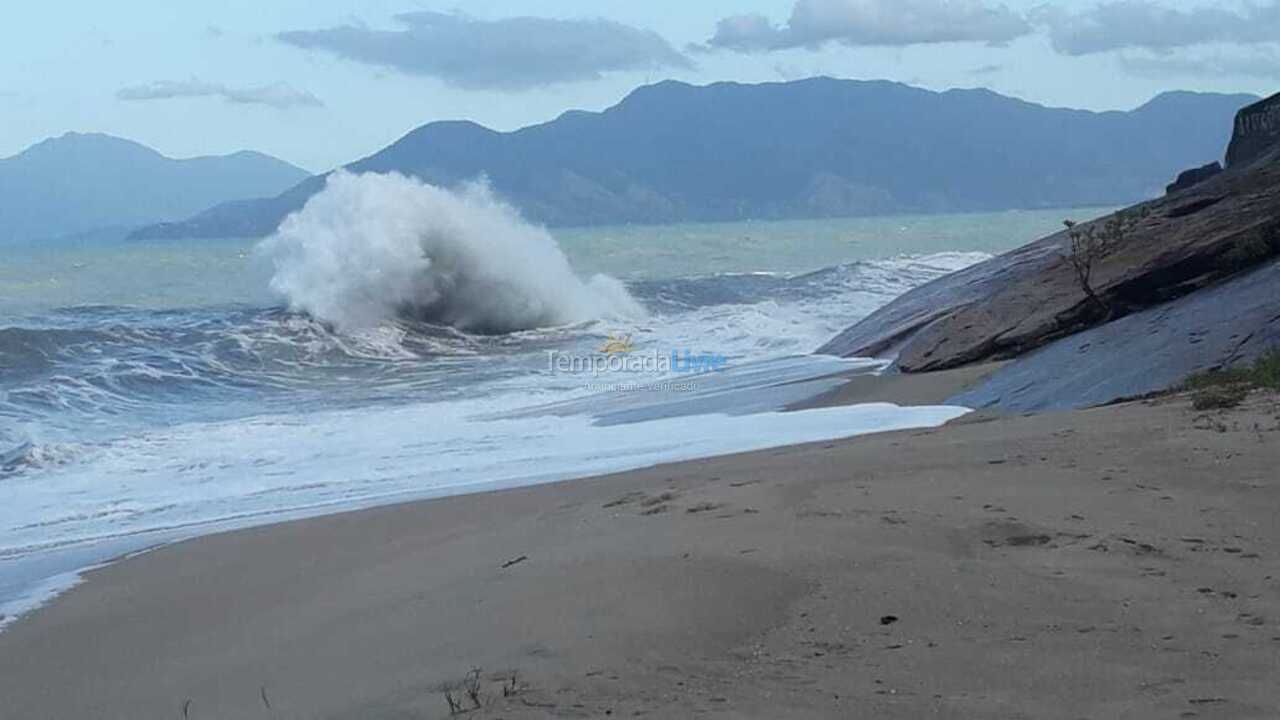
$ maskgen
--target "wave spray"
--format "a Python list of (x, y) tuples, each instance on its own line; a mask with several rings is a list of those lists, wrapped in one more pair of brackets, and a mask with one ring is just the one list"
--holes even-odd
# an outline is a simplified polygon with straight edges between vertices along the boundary
[(345, 332), (364, 330), (401, 317), (451, 326), (466, 332), (493, 334), (596, 320), (644, 317), (644, 311), (618, 280), (600, 274), (584, 282), (574, 272), (557, 243), (546, 230), (526, 222), (515, 209), (499, 200), (484, 182), (471, 183), (452, 191), (397, 174), (353, 174), (341, 170), (329, 176), (326, 188), (283, 222), (276, 233), (259, 246), (275, 265), (271, 288), (286, 298), (293, 310), (305, 312)]

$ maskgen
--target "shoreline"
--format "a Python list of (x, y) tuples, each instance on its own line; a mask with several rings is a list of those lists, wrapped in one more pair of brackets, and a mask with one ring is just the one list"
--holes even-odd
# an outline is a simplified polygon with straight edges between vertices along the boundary
[(165, 546), (87, 574), (86, 582), (0, 633), (0, 693), (21, 717), (173, 717), (187, 701), (191, 717), (249, 717), (270, 710), (288, 717), (446, 717), (442, 688), (479, 666), (488, 711), (505, 718), (653, 714), (658, 716), (817, 717), (869, 712), (878, 717), (1145, 716), (1199, 712), (1248, 717), (1280, 709), (1280, 694), (1270, 681), (1280, 666), (1280, 553), (1279, 488), (1267, 480), (1280, 460), (1280, 406), (1260, 394), (1241, 409), (1218, 415), (1194, 413), (1180, 396), (1028, 418), (976, 416), (935, 429), (899, 431), (670, 464), (594, 478), (394, 505), (228, 532)]
[(871, 373), (855, 370), (839, 375), (844, 381), (838, 386), (809, 399), (786, 406), (786, 411), (798, 411), (872, 403), (890, 403), (906, 407), (949, 405), (949, 400), (976, 386), (1004, 366), (1007, 362), (992, 362), (919, 375), (879, 372)]
[[(656, 463), (637, 464), (629, 468), (626, 461), (620, 469), (593, 470), (589, 467), (577, 471), (534, 474), (443, 487), (400, 491), (383, 495), (208, 520), (186, 525), (153, 528), (79, 541), (0, 559), (0, 635), (29, 613), (38, 611), (63, 593), (81, 584), (86, 573), (152, 550), (213, 535), (375, 508), (434, 501), (459, 495), (486, 494), (511, 489), (587, 479), (604, 474), (641, 470)], [(771, 413), (788, 414), (803, 411), (855, 411), (858, 405), (873, 416), (877, 405), (890, 404), (923, 412), (944, 410), (943, 401), (968, 387), (990, 371), (985, 368), (967, 369), (924, 378), (909, 378), (883, 374), (872, 367), (859, 365), (833, 374), (813, 376), (777, 383), (783, 399), (789, 394), (818, 393), (806, 400), (784, 403)], [(661, 461), (656, 465), (764, 450), (795, 444), (822, 442), (867, 434), (865, 430), (854, 431), (800, 432), (811, 437), (794, 442), (762, 443), (760, 447)], [(880, 423), (891, 425), (873, 432), (892, 431), (904, 421), (886, 417)], [(718, 416), (711, 406), (703, 410), (707, 416)], [(836, 386), (830, 391), (819, 392), (823, 386)], [(630, 423), (651, 419), (640, 416)], [(830, 417), (827, 422), (834, 424), (840, 418)]]

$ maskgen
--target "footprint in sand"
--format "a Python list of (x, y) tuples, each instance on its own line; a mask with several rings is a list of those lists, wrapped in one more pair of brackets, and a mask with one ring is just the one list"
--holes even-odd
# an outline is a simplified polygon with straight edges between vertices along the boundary
[(601, 507), (608, 509), (622, 506), (640, 501), (648, 496), (642, 492), (632, 492), (606, 503)]
[(1048, 545), (1052, 540), (1052, 536), (1046, 532), (1035, 529), (1020, 522), (1008, 520), (985, 522), (980, 532), (980, 538), (983, 543), (991, 547), (1013, 547), (1022, 548)]
[(669, 503), (679, 498), (679, 494), (672, 492), (664, 492), (659, 495), (646, 498), (640, 501), (641, 510), (640, 515), (645, 516), (650, 516), (665, 513), (671, 509)]

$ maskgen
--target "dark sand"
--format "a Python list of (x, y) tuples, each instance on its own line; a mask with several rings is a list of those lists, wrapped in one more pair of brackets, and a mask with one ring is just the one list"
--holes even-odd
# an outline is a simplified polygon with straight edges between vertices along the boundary
[[(442, 687), (481, 667), (482, 709), (467, 717), (978, 718), (1277, 718), (1280, 707), (1280, 402), (1255, 395), (1243, 409), (1202, 415), (1178, 398), (1036, 417), (967, 419), (938, 430), (904, 432), (672, 465), (596, 479), (377, 509), (207, 537), (155, 551), (91, 574), (87, 583), (0, 635), (0, 718), (18, 720), (221, 718), (444, 718), (449, 713)], [(504, 697), (503, 680), (514, 669), (518, 678)]]

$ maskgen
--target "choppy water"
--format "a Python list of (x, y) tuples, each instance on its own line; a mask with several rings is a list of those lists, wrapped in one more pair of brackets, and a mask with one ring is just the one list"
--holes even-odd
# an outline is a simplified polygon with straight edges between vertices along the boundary
[[(907, 289), (1054, 230), (1064, 213), (1022, 212), (987, 215), (572, 230), (553, 233), (574, 278), (609, 274), (641, 310), (611, 311), (619, 300), (586, 281), (566, 299), (558, 294), (573, 279), (511, 278), (511, 273), (552, 273), (505, 244), (479, 255), (456, 246), (488, 242), (493, 232), (433, 246), (431, 258), (447, 257), (460, 270), (429, 285), (490, 305), (489, 314), (541, 302), (570, 321), (487, 335), (457, 327), (456, 303), (372, 303), (396, 313), (348, 327), (330, 314), (366, 302), (389, 282), (397, 246), (357, 264), (339, 261), (341, 272), (366, 273), (355, 281), (335, 280), (327, 253), (297, 245), (284, 254), (300, 280), (281, 291), (281, 255), (233, 240), (14, 249), (0, 268), (0, 614), (14, 615), (70, 561), (82, 565), (113, 541), (179, 537), (215, 528), (381, 502), (593, 474), (677, 459), (945, 421), (960, 411), (876, 406), (782, 415), (780, 406), (832, 386), (829, 373), (872, 364), (809, 356), (828, 337)], [(702, 376), (621, 371), (597, 377), (555, 371), (547, 355), (593, 356), (610, 336), (629, 335), (637, 353), (708, 352), (726, 358), (728, 371)], [(299, 228), (304, 245), (319, 233), (356, 230)], [(348, 295), (314, 300), (337, 282)], [(648, 388), (665, 380), (683, 381), (682, 387)], [(509, 299), (503, 288), (529, 286)]]

